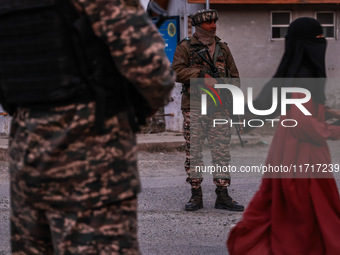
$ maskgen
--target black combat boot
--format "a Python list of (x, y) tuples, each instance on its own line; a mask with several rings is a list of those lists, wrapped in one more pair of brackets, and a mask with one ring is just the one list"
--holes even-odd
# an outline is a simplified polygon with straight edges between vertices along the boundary
[(200, 186), (198, 189), (194, 188), (191, 189), (192, 193), (192, 195), (189, 201), (185, 206), (185, 210), (188, 211), (195, 211), (199, 209), (203, 208), (202, 190)]
[(231, 211), (244, 211), (244, 206), (239, 204), (235, 201), (229, 196), (227, 188), (221, 187), (217, 187), (215, 191), (217, 196), (215, 204), (215, 208), (218, 209), (225, 209)]

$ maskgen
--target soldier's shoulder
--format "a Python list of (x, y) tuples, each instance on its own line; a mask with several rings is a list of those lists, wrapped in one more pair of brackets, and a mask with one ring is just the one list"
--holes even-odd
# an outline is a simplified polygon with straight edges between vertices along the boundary
[(191, 38), (189, 37), (185, 37), (185, 38), (181, 40), (178, 44), (179, 45), (183, 44), (181, 43), (186, 43), (190, 44), (191, 40)]
[(227, 43), (225, 42), (220, 42), (220, 45), (221, 49), (227, 53), (231, 52), (231, 51)]
[(228, 45), (228, 43), (224, 42), (220, 42), (221, 47), (225, 48), (229, 48)]

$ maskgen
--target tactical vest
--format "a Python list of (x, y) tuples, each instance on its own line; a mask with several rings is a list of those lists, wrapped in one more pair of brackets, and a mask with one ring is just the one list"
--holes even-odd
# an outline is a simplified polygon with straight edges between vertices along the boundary
[[(210, 75), (212, 75), (211, 69), (208, 64), (203, 61), (201, 57), (198, 56), (195, 52), (196, 52), (204, 48), (205, 46), (200, 44), (198, 45), (190, 45), (190, 42), (188, 42), (190, 51), (189, 53), (190, 55), (190, 67), (199, 69)], [(219, 44), (219, 42), (216, 42), (215, 52), (213, 57), (214, 63), (219, 72), (220, 78), (224, 78), (227, 77), (227, 71), (226, 73), (227, 67), (226, 62), (221, 48)], [(207, 56), (208, 52), (204, 55), (205, 59), (209, 59), (209, 57)]]
[[(71, 103), (80, 100), (90, 101), (96, 100), (96, 121), (97, 127), (103, 122), (105, 115), (111, 115), (127, 109), (130, 113), (132, 123), (135, 115), (134, 109), (141, 109), (139, 100), (144, 100), (141, 96), (136, 95), (136, 90), (119, 72), (112, 59), (108, 46), (95, 35), (88, 17), (84, 14), (79, 14), (68, 0), (0, 0), (0, 84), (6, 104), (10, 106), (40, 107)], [(145, 117), (140, 111), (138, 120), (141, 124)], [(138, 98), (131, 99), (129, 95), (133, 95)], [(136, 103), (136, 108), (131, 104)]]
[[(209, 66), (202, 58), (198, 56), (197, 52), (205, 48), (206, 46), (202, 44), (196, 44), (192, 45), (190, 39), (184, 39), (188, 45), (189, 49), (189, 64), (190, 68), (195, 68), (200, 70), (212, 76), (212, 72)], [(215, 50), (214, 54), (213, 59), (215, 66), (218, 70), (220, 78), (224, 78), (229, 77), (227, 64), (226, 63), (226, 58), (224, 55), (220, 45), (220, 42), (216, 42)], [(188, 108), (196, 109), (200, 109), (201, 105), (199, 100), (192, 100), (190, 104), (190, 96), (187, 91), (191, 84), (183, 84), (182, 96), (181, 109), (190, 109)], [(204, 59), (209, 59), (207, 51)], [(194, 94), (196, 93), (191, 93)]]

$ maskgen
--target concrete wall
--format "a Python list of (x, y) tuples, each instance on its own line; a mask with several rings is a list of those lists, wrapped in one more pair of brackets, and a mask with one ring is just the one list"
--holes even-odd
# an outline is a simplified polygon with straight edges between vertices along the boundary
[(10, 127), (10, 117), (8, 116), (0, 116), (0, 135), (4, 135), (8, 136), (9, 135)]
[[(212, 5), (211, 8), (217, 9), (219, 13), (220, 19), (217, 24), (217, 34), (223, 41), (227, 42), (231, 50), (242, 77), (270, 77), (274, 74), (281, 59), (284, 49), (284, 39), (275, 40), (271, 40), (270, 11), (287, 10), (292, 11), (292, 20), (304, 16), (311, 17), (315, 17), (315, 11), (336, 11), (336, 28), (339, 27), (340, 9), (339, 5), (283, 5), (261, 5)], [(340, 45), (338, 39), (330, 39), (328, 42), (328, 47), (326, 59), (327, 63), (327, 71), (328, 77), (340, 77)]]
[[(252, 5), (213, 5), (210, 7), (218, 10), (220, 18), (218, 22), (217, 31), (218, 36), (229, 45), (236, 63), (240, 72), (241, 77), (246, 78), (264, 78), (273, 76), (279, 64), (284, 51), (284, 39), (274, 40), (271, 39), (271, 28), (270, 19), (271, 11), (290, 10), (292, 13), (292, 20), (302, 17), (315, 17), (315, 11), (335, 11), (336, 26), (335, 31), (336, 39), (328, 39), (328, 45), (326, 59), (327, 77), (331, 78), (326, 85), (327, 104), (332, 107), (340, 108), (340, 78), (340, 44), (338, 40), (338, 31), (340, 16), (340, 6), (336, 5), (264, 5), (260, 6)], [(253, 89), (257, 92), (262, 88), (258, 86)], [(243, 86), (244, 91), (247, 86)]]
[(140, 0), (141, 5), (145, 8), (143, 9), (146, 9), (149, 2), (149, 0)]
[(181, 96), (182, 83), (176, 83), (171, 95), (171, 100), (168, 105), (164, 107), (164, 113), (169, 114), (174, 114), (174, 116), (169, 116), (165, 117), (166, 130), (169, 131), (174, 131), (178, 132), (182, 131), (183, 116), (180, 108)]
[[(0, 115), (0, 135), (9, 135), (10, 126), (10, 122), (11, 118), (8, 116), (4, 116)], [(4, 112), (4, 111), (1, 105), (0, 106), (0, 112)]]

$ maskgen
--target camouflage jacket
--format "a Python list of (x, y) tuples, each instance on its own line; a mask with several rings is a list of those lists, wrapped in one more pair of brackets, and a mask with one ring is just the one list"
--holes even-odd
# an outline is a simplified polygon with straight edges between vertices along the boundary
[(136, 86), (141, 93), (147, 100), (152, 108), (157, 109), (165, 104), (166, 99), (173, 87), (174, 77), (170, 68), (170, 64), (164, 52), (165, 46), (164, 42), (160, 35), (140, 4), (138, 0), (113, 0), (109, 1), (93, 0), (70, 0), (80, 12), (85, 12), (91, 20), (94, 31), (109, 47), (115, 63), (119, 70), (130, 82)]
[[(187, 38), (181, 41), (177, 47), (175, 53), (172, 66), (173, 70), (176, 72), (177, 78), (177, 82), (181, 82), (185, 88), (190, 87), (190, 78), (204, 78), (205, 73), (211, 75), (211, 69), (208, 64), (203, 61), (203, 60), (194, 52), (208, 47), (200, 42), (195, 33), (191, 38)], [(230, 50), (226, 43), (222, 43), (218, 37), (216, 37), (216, 45), (215, 52), (213, 60), (215, 65), (219, 72), (221, 78), (228, 77), (228, 71), (231, 78), (239, 78), (239, 73), (232, 55)], [(182, 100), (181, 109), (190, 109), (190, 97), (189, 93), (182, 93)], [(205, 58), (208, 59), (207, 55)]]
[[(49, 208), (64, 210), (76, 211), (81, 208), (96, 207), (134, 197), (140, 189), (139, 175), (137, 169), (137, 154), (136, 137), (131, 129), (127, 112), (122, 112), (105, 120), (103, 133), (99, 134), (94, 131), (95, 110), (96, 106), (94, 101), (89, 103), (75, 103), (48, 109), (28, 109), (19, 107), (13, 118), (11, 129), (9, 149), (9, 156), (12, 193), (24, 202), (45, 210)], [(90, 19), (96, 34), (109, 45), (112, 57), (120, 71), (141, 93), (149, 103), (152, 108), (156, 109), (164, 105), (174, 83), (174, 76), (167, 58), (164, 52), (165, 45), (160, 35), (137, 0), (113, 0), (109, 1), (95, 0), (71, 0), (77, 10), (86, 12)]]

